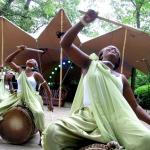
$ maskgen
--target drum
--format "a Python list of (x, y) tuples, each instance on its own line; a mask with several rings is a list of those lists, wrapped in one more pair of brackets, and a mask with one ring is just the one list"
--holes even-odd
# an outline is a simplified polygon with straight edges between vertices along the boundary
[(3, 117), (3, 119), (0, 124), (1, 132), (1, 137), (7, 141), (13, 144), (22, 144), (26, 142), (32, 137), (35, 132), (35, 125), (33, 121), (33, 116), (31, 112), (26, 107), (18, 106), (9, 110)]

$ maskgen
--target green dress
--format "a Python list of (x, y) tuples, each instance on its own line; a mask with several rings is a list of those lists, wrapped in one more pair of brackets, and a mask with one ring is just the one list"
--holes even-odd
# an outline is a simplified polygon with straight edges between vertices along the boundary
[(2, 117), (7, 111), (13, 107), (18, 106), (16, 105), (21, 105), (25, 106), (30, 109), (34, 117), (34, 121), (37, 128), (41, 131), (43, 131), (45, 129), (44, 118), (43, 104), (41, 96), (34, 90), (30, 84), (27, 79), (27, 77), (24, 71), (22, 71), (18, 77), (19, 78), (22, 89), (22, 91), (18, 93), (12, 94), (8, 96), (5, 99), (5, 100), (0, 103), (0, 115), (1, 119)]
[[(50, 124), (43, 133), (42, 142), (44, 150), (74, 150), (80, 147), (94, 142), (98, 142), (107, 143), (113, 140), (118, 142), (121, 145), (127, 150), (150, 150), (150, 130), (144, 126), (140, 120), (137, 117), (123, 96), (119, 89), (120, 88), (120, 84), (115, 76), (111, 74), (111, 70), (105, 65), (101, 63), (96, 55), (92, 54), (90, 57), (92, 61), (88, 71), (86, 75), (81, 77), (75, 97), (72, 105), (70, 117), (62, 119)], [(88, 88), (88, 93), (91, 104), (90, 107), (84, 107), (83, 102), (83, 78), (86, 78), (86, 84)]]

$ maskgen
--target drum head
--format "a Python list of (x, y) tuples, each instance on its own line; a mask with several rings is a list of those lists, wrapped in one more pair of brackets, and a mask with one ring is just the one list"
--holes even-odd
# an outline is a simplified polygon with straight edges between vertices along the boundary
[(34, 132), (34, 124), (32, 120), (34, 118), (31, 118), (30, 114), (27, 109), (20, 107), (14, 107), (5, 114), (4, 117), (3, 121), (1, 123), (1, 134), (2, 138), (6, 140), (11, 143), (16, 144), (22, 144), (26, 142), (32, 136)]

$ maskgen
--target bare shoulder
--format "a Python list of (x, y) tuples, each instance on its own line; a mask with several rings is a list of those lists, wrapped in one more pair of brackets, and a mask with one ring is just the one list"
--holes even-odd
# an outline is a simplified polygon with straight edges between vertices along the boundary
[(45, 80), (41, 73), (37, 72), (34, 72), (34, 77), (37, 82), (41, 83), (45, 81)]
[(122, 79), (124, 87), (128, 87), (129, 85), (129, 84), (128, 80), (124, 74), (120, 74), (122, 75)]
[(122, 74), (118, 72), (113, 70), (113, 71), (110, 72), (117, 77), (122, 77)]
[(35, 71), (34, 73), (34, 77), (37, 79), (39, 79), (43, 78), (42, 74), (38, 72)]
[(111, 73), (117, 77), (121, 77), (122, 79), (123, 85), (125, 86), (129, 85), (128, 81), (125, 75), (121, 73), (114, 71)]

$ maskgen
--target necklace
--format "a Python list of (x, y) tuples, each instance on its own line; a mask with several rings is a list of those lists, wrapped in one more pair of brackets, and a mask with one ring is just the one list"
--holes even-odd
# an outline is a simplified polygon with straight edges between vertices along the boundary
[(111, 65), (111, 66), (114, 70), (115, 65), (110, 61), (101, 61), (104, 63)]

